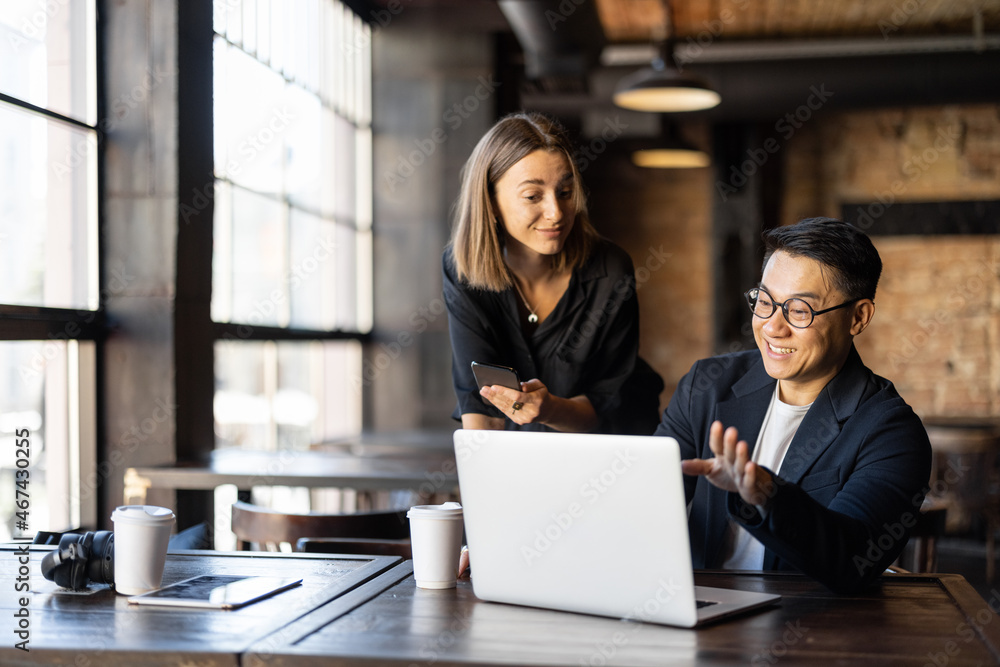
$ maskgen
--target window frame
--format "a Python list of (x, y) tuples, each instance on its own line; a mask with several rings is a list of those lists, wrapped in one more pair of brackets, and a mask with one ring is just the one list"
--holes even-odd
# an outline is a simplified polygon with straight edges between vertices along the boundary
[[(96, 528), (102, 500), (96, 491), (101, 482), (99, 466), (99, 445), (104, 435), (102, 377), (104, 343), (108, 334), (105, 299), (99, 296), (95, 309), (0, 303), (0, 342), (66, 343), (65, 360), (69, 386), (65, 387), (68, 462), (64, 462), (69, 468), (68, 488), (61, 494), (48, 489), (47, 497), (63, 496), (67, 501), (63, 509), (72, 525), (40, 526), (30, 522), (29, 532), (50, 529)], [(98, 295), (104, 294), (104, 251), (102, 239), (104, 200), (104, 135), (101, 122), (105, 112), (104, 94), (105, 88), (103, 23), (101, 0), (95, 0), (93, 23), (86, 28), (92, 31), (94, 61), (93, 65), (94, 124), (35, 104), (10, 94), (0, 91), (0, 101), (30, 114), (92, 134), (96, 152), (95, 159), (94, 190), (96, 223), (93, 227), (96, 266), (90, 269)], [(35, 494), (31, 494), (32, 505), (37, 502)], [(80, 342), (93, 344), (83, 349)], [(46, 448), (46, 456), (54, 450)], [(46, 429), (52, 420), (45, 420)]]
[[(356, 341), (363, 347), (372, 340), (373, 295), (372, 252), (371, 248), (367, 260), (355, 267), (355, 278), (366, 282), (368, 303), (359, 306), (354, 318), (355, 327), (351, 329), (322, 329), (231, 321), (215, 321), (210, 314), (212, 345), (219, 342), (311, 342)], [(341, 219), (333, 215), (324, 215), (301, 204), (289, 200), (285, 191), (277, 201), (289, 211), (295, 210), (314, 215), (338, 225), (347, 225), (354, 233), (373, 234), (371, 221), (373, 174), (368, 173), (367, 202), (358, 202), (351, 219)], [(235, 44), (228, 35), (217, 33), (213, 15), (212, 33), (213, 63), (213, 81), (214, 77), (214, 47), (216, 39), (222, 39), (229, 48), (238, 48), (261, 64), (282, 77), (287, 85), (299, 85), (303, 91), (319, 96), (321, 108), (340, 114), (341, 110), (329, 100), (320, 88), (314, 89), (299, 78), (291, 79), (285, 72), (259, 60), (244, 44)], [(368, 81), (364, 86), (367, 101), (362, 103), (364, 111), (361, 124), (342, 115), (357, 131), (366, 131), (371, 139), (371, 60), (367, 64)], [(225, 182), (231, 189), (245, 187), (221, 174), (216, 174), (214, 123), (214, 110), (213, 106), (212, 167), (213, 183)], [(359, 21), (369, 25), (354, 3), (337, 0), (317, 0), (316, 7), (323, 1), (339, 5)], [(326, 74), (319, 65), (320, 72), (314, 79), (318, 86)], [(214, 207), (206, 222), (212, 224), (214, 237)], [(369, 144), (367, 156), (371, 160), (372, 152)], [(364, 410), (364, 394), (361, 395), (362, 413)], [(325, 52), (328, 48), (318, 45), (318, 49)]]

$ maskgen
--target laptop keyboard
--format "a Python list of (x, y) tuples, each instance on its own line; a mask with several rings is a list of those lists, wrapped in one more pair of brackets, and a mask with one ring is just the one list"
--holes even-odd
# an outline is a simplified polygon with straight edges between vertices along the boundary
[(713, 605), (718, 603), (714, 601), (700, 600), (696, 600), (696, 608), (699, 609)]

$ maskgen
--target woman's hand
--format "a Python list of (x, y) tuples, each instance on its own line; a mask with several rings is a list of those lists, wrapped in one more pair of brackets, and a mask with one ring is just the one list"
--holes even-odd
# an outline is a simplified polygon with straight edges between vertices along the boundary
[(460, 552), (457, 576), (459, 578), (467, 578), (471, 575), (470, 566), (469, 550), (467, 545), (463, 545)]
[(516, 423), (522, 425), (538, 422), (544, 423), (542, 416), (546, 410), (546, 404), (550, 402), (552, 397), (543, 383), (538, 378), (521, 383), (521, 391), (498, 385), (484, 386), (479, 394)]
[(556, 430), (571, 432), (589, 432), (597, 426), (598, 419), (590, 400), (584, 395), (567, 398), (558, 397), (550, 393), (544, 383), (537, 379), (532, 379), (521, 383), (521, 391), (497, 385), (483, 387), (480, 391), (480, 395), (496, 407), (514, 422), (520, 425), (535, 423), (544, 424)]

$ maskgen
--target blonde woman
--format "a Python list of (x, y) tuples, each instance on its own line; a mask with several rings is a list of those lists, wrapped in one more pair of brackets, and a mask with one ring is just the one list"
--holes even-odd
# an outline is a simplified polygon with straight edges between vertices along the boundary
[[(443, 256), (443, 280), (453, 358), (453, 383), (459, 403), (453, 416), (470, 429), (513, 429), (652, 434), (659, 420), (658, 396), (663, 387), (662, 379), (638, 356), (638, 307), (632, 261), (625, 251), (599, 236), (589, 221), (583, 187), (564, 132), (555, 121), (541, 114), (519, 113), (502, 118), (478, 143), (463, 170), (451, 241)], [(479, 389), (470, 366), (472, 361), (514, 367), (522, 380), (519, 390), (492, 384)]]

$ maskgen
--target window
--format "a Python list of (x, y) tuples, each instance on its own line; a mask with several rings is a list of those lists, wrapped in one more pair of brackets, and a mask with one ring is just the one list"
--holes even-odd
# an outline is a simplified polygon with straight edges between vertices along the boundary
[(102, 325), (98, 257), (98, 161), (96, 12), (94, 0), (65, 3), (13, 0), (0, 3), (0, 170), (0, 344), (0, 489), (0, 541), (34, 534), (38, 530), (62, 530), (83, 525), (95, 525), (98, 477), (95, 461), (95, 362)]
[(214, 137), (215, 185), (212, 318), (217, 324), (215, 416), (216, 446), (271, 450), (304, 448), (317, 442), (361, 431), (361, 342), (371, 327), (371, 225), (370, 28), (337, 0), (246, 0), (214, 4)]

